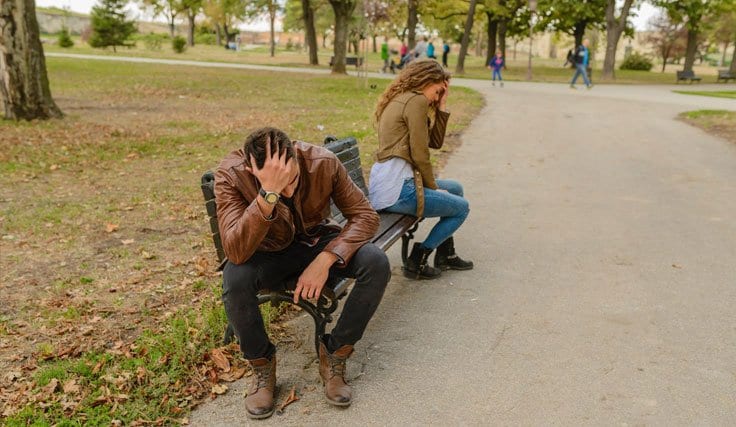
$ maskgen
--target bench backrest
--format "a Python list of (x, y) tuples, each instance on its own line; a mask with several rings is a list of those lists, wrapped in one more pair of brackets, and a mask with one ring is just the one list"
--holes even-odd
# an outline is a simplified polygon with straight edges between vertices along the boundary
[[(350, 177), (361, 190), (367, 195), (368, 191), (364, 178), (360, 158), (359, 150), (356, 139), (351, 137), (339, 140), (333, 137), (329, 137), (325, 139), (325, 147), (334, 153), (345, 167)], [(217, 213), (214, 190), (214, 172), (208, 171), (202, 176), (201, 183), (201, 188), (205, 199), (205, 203), (210, 225), (213, 241), (217, 251), (218, 261), (222, 264), (225, 260), (225, 255), (219, 231), (217, 219)], [(335, 221), (342, 224), (346, 221), (339, 210), (332, 203), (331, 208), (332, 216)]]
[(677, 77), (680, 78), (689, 78), (694, 77), (694, 72), (691, 70), (687, 71), (683, 70), (681, 71), (677, 71)]

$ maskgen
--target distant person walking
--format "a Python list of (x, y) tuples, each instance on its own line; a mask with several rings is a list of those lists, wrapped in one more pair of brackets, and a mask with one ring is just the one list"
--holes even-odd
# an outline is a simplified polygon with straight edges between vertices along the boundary
[(437, 59), (435, 55), (435, 48), (433, 44), (434, 43), (430, 41), (427, 46), (427, 56), (428, 58)]
[(412, 52), (414, 53), (414, 58), (426, 57), (427, 53), (428, 40), (427, 36), (424, 36), (423, 39), (416, 43), (416, 45)]
[(402, 58), (406, 56), (408, 52), (408, 47), (404, 41), (402, 39), (402, 42), (400, 50), (400, 55)]
[(590, 45), (589, 39), (584, 39), (581, 45), (577, 47), (573, 58), (576, 69), (570, 85), (571, 89), (576, 89), (575, 83), (580, 75), (582, 75), (584, 83), (588, 89), (592, 88), (587, 72), (587, 68), (590, 61), (589, 43)]
[(503, 87), (504, 83), (501, 74), (501, 70), (505, 65), (505, 61), (501, 51), (497, 50), (495, 55), (488, 64), (488, 68), (492, 70), (492, 85), (495, 86), (495, 82), (497, 77), (500, 82), (500, 86)]
[(388, 68), (390, 67), (390, 59), (388, 42), (386, 38), (384, 38), (384, 40), (381, 46), (381, 59), (383, 60), (384, 64), (382, 68), (382, 73), (386, 73)]
[(447, 63), (449, 53), (450, 51), (450, 47), (447, 41), (444, 41), (443, 46), (442, 62), (443, 66), (447, 68), (448, 66), (448, 61)]

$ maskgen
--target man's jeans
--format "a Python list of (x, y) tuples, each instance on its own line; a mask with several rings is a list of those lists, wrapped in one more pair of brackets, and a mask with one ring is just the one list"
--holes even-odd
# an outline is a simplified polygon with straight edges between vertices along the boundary
[(584, 82), (586, 86), (590, 86), (590, 82), (587, 75), (587, 65), (576, 63), (576, 70), (573, 77), (572, 82), (571, 80), (571, 85), (574, 85), (576, 83), (578, 76), (582, 75)]
[[(439, 221), (432, 229), (422, 245), (429, 249), (435, 249), (458, 229), (469, 215), (469, 202), (463, 198), (463, 189), (460, 183), (453, 180), (436, 180), (438, 187), (446, 191), (441, 191), (424, 188), (424, 217), (440, 217)], [(399, 198), (395, 204), (385, 209), (385, 211), (411, 215), (416, 215), (417, 201), (415, 184), (413, 178), (409, 178), (404, 183)]]
[[(299, 243), (293, 243), (281, 252), (257, 252), (244, 263), (239, 265), (228, 262), (223, 270), (223, 300), (228, 319), (238, 338), (245, 358), (250, 360), (270, 356), (274, 349), (267, 336), (257, 301), (257, 291), (264, 288), (273, 289), (287, 278), (300, 275), (303, 271), (337, 234), (321, 237), (320, 243), (312, 247)], [(344, 345), (353, 345), (361, 338), (368, 323), (379, 304), (391, 275), (389, 262), (385, 253), (372, 243), (367, 243), (359, 249), (345, 268), (331, 267), (330, 277), (348, 277), (357, 279), (347, 298), (341, 315), (332, 331), (330, 352)]]

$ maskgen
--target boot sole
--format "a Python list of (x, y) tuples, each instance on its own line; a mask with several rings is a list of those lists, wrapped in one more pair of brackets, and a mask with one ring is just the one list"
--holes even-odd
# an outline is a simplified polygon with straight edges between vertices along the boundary
[(263, 419), (271, 417), (275, 411), (275, 407), (268, 412), (263, 414), (258, 414), (260, 415), (253, 414), (247, 410), (246, 409), (246, 414), (249, 419)]
[(407, 278), (415, 280), (432, 280), (441, 277), (441, 275), (431, 276), (425, 276), (420, 274), (418, 275), (403, 268), (402, 269), (403, 275)]
[(435, 265), (435, 268), (437, 268), (443, 271), (454, 270), (459, 271), (463, 271), (472, 270), (474, 266), (466, 267), (453, 267), (445, 265), (440, 265), (442, 266)]
[(340, 402), (332, 400), (326, 396), (325, 395), (325, 400), (330, 404), (336, 406), (342, 407), (346, 407), (351, 405), (352, 401), (344, 402)]

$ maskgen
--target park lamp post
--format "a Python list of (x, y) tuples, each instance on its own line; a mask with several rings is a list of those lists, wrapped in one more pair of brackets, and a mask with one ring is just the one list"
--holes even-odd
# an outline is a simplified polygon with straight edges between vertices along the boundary
[(533, 26), (534, 14), (536, 10), (537, 6), (537, 0), (528, 0), (528, 6), (531, 12), (529, 24), (529, 49), (528, 64), (527, 71), (526, 80), (530, 81), (532, 78), (532, 42)]

